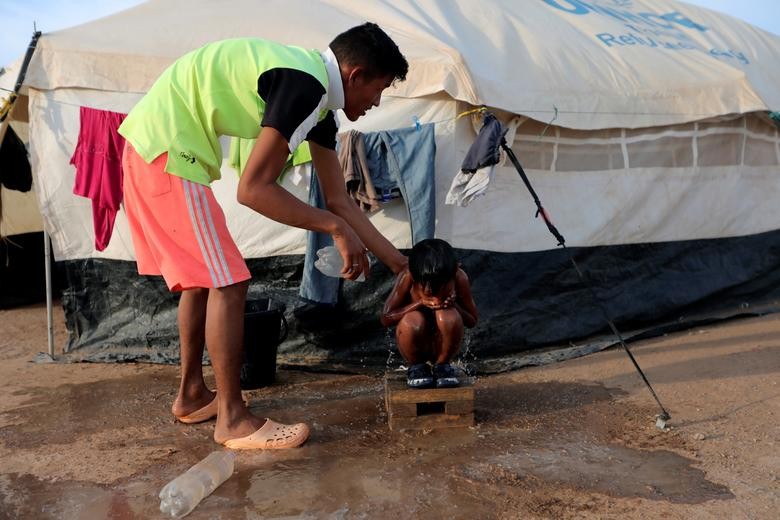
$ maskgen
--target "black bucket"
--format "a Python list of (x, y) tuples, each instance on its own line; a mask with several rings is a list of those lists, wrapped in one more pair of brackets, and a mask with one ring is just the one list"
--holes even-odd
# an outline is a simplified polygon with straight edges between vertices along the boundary
[(288, 331), (288, 326), (281, 309), (272, 307), (270, 298), (247, 301), (245, 309), (243, 360), (240, 375), (240, 383), (241, 389), (246, 390), (258, 388), (272, 384), (275, 380), (277, 347), (286, 338)]

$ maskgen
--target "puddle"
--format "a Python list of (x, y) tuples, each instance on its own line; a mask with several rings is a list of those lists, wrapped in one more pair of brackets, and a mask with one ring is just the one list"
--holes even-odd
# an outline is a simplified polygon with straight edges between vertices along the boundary
[(149, 497), (156, 497), (157, 488), (148, 482), (138, 481), (121, 486), (104, 486), (86, 482), (40, 480), (31, 476), (11, 474), (0, 476), (0, 495), (2, 502), (1, 518), (25, 518), (48, 519), (76, 518), (91, 519), (132, 520), (158, 517), (157, 504), (150, 501)]
[(0, 434), (6, 446), (16, 448), (32, 448), (43, 442), (50, 444), (70, 443), (76, 438), (111, 429), (138, 426), (141, 420), (145, 426), (156, 427), (167, 420), (171, 402), (174, 398), (175, 378), (159, 375), (139, 374), (126, 376), (120, 379), (100, 380), (88, 383), (63, 385), (55, 388), (31, 388), (24, 391), (28, 400), (24, 405), (5, 414), (13, 424), (0, 429)]
[(467, 478), (483, 481), (502, 481), (514, 483), (530, 478), (547, 482), (565, 484), (581, 489), (622, 497), (639, 497), (654, 500), (665, 500), (674, 503), (697, 504), (710, 500), (727, 500), (735, 497), (727, 487), (708, 481), (702, 471), (693, 467), (694, 461), (665, 450), (643, 451), (616, 445), (598, 444), (589, 439), (579, 439), (566, 442), (558, 440), (518, 452), (488, 457), (486, 462), (466, 466), (462, 471)]
[[(443, 504), (451, 510), (453, 506), (463, 501), (454, 482), (445, 476), (437, 476), (437, 466), (405, 459), (394, 461), (384, 460), (367, 464), (365, 457), (319, 457), (312, 459), (269, 463), (262, 467), (241, 471), (236, 478), (247, 482), (245, 500), (251, 504), (248, 508), (257, 514), (259, 518), (379, 518), (401, 514), (406, 517), (418, 517), (426, 512), (441, 510)], [(464, 503), (463, 512), (471, 508)], [(472, 514), (477, 515), (476, 507)]]

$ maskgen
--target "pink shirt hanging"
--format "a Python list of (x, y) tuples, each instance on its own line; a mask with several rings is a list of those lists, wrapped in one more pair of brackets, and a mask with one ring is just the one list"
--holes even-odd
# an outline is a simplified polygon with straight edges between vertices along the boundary
[(122, 152), (126, 140), (117, 131), (126, 114), (84, 107), (80, 107), (80, 130), (77, 145), (69, 164), (76, 166), (76, 175), (73, 193), (91, 199), (92, 203), (96, 250), (101, 251), (106, 248), (110, 240), (116, 216), (123, 198), (123, 190)]

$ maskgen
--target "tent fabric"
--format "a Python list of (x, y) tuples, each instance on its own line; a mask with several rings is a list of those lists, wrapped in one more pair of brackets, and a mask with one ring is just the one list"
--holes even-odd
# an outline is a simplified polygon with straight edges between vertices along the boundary
[(38, 198), (34, 189), (27, 192), (21, 192), (13, 190), (0, 189), (0, 237), (12, 236), (43, 231), (43, 222), (38, 204)]
[[(314, 4), (308, 0), (237, 0), (228, 7), (205, 0), (154, 0), (87, 24), (43, 35), (27, 72), (27, 85), (37, 89), (81, 88), (122, 92), (144, 93), (167, 65), (177, 57), (208, 42), (229, 37), (256, 36), (323, 50), (335, 34), (367, 20), (380, 21), (411, 62), (408, 80), (397, 85), (389, 94), (407, 98), (442, 93), (475, 106), (483, 104), (546, 121), (556, 113), (559, 126), (580, 129), (621, 127), (636, 128), (674, 124), (727, 114), (771, 110), (780, 106), (780, 67), (768, 65), (776, 61), (780, 37), (723, 14), (671, 0), (612, 2), (575, 0), (501, 1), (482, 2), (441, 0), (323, 0)], [(552, 39), (549, 27), (556, 27)]]
[[(780, 228), (780, 216), (773, 203), (780, 194), (777, 176), (780, 163), (780, 133), (766, 118), (750, 114), (643, 130), (613, 129), (594, 132), (577, 131), (527, 122), (517, 129), (513, 149), (527, 173), (544, 206), (567, 239), (567, 244), (575, 246), (617, 245), (742, 236)], [(486, 194), (466, 208), (458, 208), (440, 218), (436, 233), (446, 233), (445, 226), (452, 226), (447, 236), (459, 247), (507, 252), (544, 250), (553, 247), (546, 228), (531, 220), (537, 209), (512, 165), (499, 166)], [(519, 216), (529, 218), (508, 229), (500, 227), (495, 223), (516, 221)]]

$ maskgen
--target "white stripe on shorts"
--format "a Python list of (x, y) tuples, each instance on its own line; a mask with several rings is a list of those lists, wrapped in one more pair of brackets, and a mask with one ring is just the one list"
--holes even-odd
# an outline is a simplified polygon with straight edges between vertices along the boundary
[(223, 280), (219, 273), (215, 268), (212, 258), (211, 245), (207, 238), (203, 234), (202, 230), (205, 230), (205, 226), (202, 227), (201, 222), (202, 218), (200, 208), (200, 204), (195, 189), (195, 183), (182, 178), (183, 187), (193, 229), (204, 261), (212, 281), (213, 287), (220, 287), (224, 285)]
[(201, 184), (196, 184), (195, 189), (200, 195), (202, 201), (206, 219), (212, 240), (212, 243), (217, 255), (216, 260), (221, 267), (224, 274), (226, 285), (232, 285), (234, 281), (228, 265), (225, 259), (223, 249), (213, 222), (211, 211), (208, 210), (206, 191), (207, 188)]

